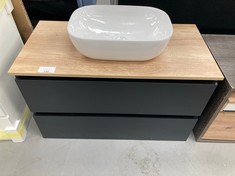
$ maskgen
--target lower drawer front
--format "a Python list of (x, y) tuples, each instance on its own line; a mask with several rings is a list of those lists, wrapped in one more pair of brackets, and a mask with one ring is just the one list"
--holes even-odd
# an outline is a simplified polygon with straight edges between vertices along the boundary
[(200, 116), (217, 85), (217, 82), (194, 82), (158, 81), (148, 80), (150, 81), (140, 80), (106, 79), (64, 79), (60, 78), (56, 79), (32, 78), (17, 78), (16, 81), (29, 107), (32, 112), (55, 113), (83, 113), (132, 114), (159, 115)]
[(220, 112), (216, 118), (210, 126), (204, 135), (202, 139), (209, 140), (235, 140), (235, 112)]
[(98, 139), (128, 139), (151, 140), (186, 140), (195, 124), (197, 122), (197, 118), (184, 118), (158, 117), (138, 116), (138, 117), (127, 115), (120, 116), (114, 115), (79, 115), (63, 114), (65, 115), (57, 114), (45, 114), (35, 113), (34, 118), (44, 138), (75, 138)]

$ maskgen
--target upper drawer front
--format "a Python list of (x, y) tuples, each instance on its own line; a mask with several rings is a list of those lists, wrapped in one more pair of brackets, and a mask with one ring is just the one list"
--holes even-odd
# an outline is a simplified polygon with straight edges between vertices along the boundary
[(217, 82), (204, 82), (200, 83), (180, 82), (148, 81), (135, 80), (99, 79), (41, 79), (37, 78), (31, 79), (18, 77), (16, 81), (31, 111), (36, 112), (81, 113), (104, 113), (135, 114), (169, 115), (199, 116), (202, 112), (217, 85)]

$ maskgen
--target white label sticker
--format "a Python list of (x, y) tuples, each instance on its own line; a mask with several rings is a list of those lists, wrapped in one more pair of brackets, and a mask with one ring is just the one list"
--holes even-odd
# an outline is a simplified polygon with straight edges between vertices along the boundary
[(56, 69), (56, 67), (39, 67), (38, 72), (41, 73), (54, 73)]

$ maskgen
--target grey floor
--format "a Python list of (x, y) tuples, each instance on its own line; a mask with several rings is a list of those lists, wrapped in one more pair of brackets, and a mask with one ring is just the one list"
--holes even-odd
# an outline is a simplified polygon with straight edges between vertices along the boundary
[(146, 141), (124, 140), (101, 140), (67, 139), (43, 139), (33, 119), (30, 123), (26, 140), (22, 143), (14, 143), (11, 141), (0, 141), (0, 176), (88, 176), (235, 176), (235, 144), (231, 143), (201, 143), (195, 142), (192, 134), (186, 142), (160, 141)]

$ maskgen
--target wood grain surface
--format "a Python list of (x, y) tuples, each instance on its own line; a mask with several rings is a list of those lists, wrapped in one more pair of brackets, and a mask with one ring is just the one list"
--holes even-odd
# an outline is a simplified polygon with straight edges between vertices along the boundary
[[(84, 77), (107, 78), (123, 78), (146, 79), (160, 79), (183, 80), (223, 80), (223, 76), (214, 59), (195, 25), (191, 25), (177, 24), (173, 25), (174, 31), (172, 38), (168, 46), (161, 55), (151, 60), (142, 62), (132, 62), (106, 61), (96, 60), (84, 57), (75, 49), (70, 40), (67, 31), (67, 22), (40, 21), (22, 50), (16, 59), (9, 71), (9, 74), (21, 76), (41, 76), (64, 77)], [(46, 67), (56, 67), (55, 73), (39, 73), (38, 70), (41, 66)]]
[(26, 10), (24, 4), (22, 0), (12, 0), (12, 5), (13, 3), (14, 8), (12, 12), (12, 14), (14, 18), (15, 22), (20, 33), (22, 39), (24, 43), (25, 43), (33, 31), (33, 27), (30, 20)]
[(217, 117), (214, 121), (210, 126), (204, 135), (202, 139), (211, 140), (235, 140), (235, 113), (233, 112), (220, 112)]

